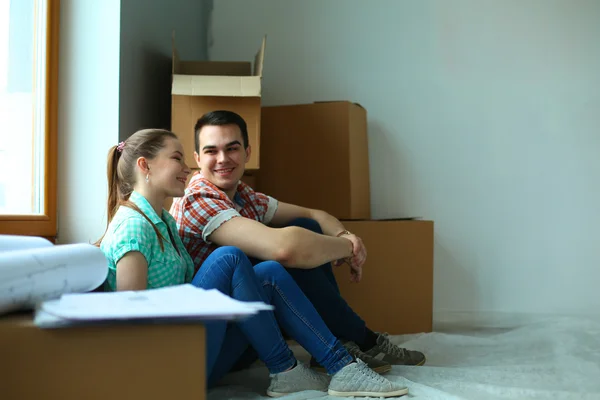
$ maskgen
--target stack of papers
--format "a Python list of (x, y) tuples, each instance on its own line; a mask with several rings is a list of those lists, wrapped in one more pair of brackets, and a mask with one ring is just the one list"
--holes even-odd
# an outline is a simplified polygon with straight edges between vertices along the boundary
[(37, 308), (34, 321), (37, 326), (47, 328), (64, 327), (78, 325), (100, 324), (119, 322), (168, 322), (217, 320), (235, 320), (251, 316), (263, 310), (273, 310), (273, 306), (260, 302), (242, 302), (231, 298), (216, 290), (206, 290), (194, 287), (191, 283), (164, 288), (139, 291), (130, 291), (99, 293), (63, 294), (59, 299), (42, 302)]

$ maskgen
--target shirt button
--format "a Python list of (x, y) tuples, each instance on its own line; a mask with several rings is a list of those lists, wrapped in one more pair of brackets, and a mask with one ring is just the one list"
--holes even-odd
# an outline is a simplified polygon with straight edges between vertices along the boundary
[(137, 240), (135, 239), (130, 239), (129, 243), (133, 245), (136, 244), (137, 244)]

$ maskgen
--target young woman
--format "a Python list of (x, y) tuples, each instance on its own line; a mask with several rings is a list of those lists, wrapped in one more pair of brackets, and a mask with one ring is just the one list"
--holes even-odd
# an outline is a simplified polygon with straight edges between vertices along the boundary
[[(191, 172), (183, 158), (184, 151), (175, 134), (170, 131), (151, 129), (136, 132), (125, 141), (110, 149), (108, 159), (108, 225), (105, 233), (98, 243), (109, 262), (109, 273), (106, 285), (108, 290), (142, 290), (187, 283), (206, 289), (217, 289), (229, 296), (241, 301), (261, 301), (275, 306), (275, 312), (265, 312), (236, 323), (207, 323), (207, 361), (208, 387), (212, 386), (233, 367), (248, 346), (252, 346), (270, 371), (271, 381), (266, 394), (276, 397), (304, 390), (321, 390), (335, 396), (361, 396), (394, 397), (408, 393), (406, 388), (387, 380), (371, 370), (362, 361), (354, 359), (328, 329), (310, 302), (284, 268), (278, 263), (270, 261), (253, 266), (246, 256), (235, 247), (221, 247), (206, 259), (195, 276), (193, 263), (177, 233), (175, 220), (162, 206), (167, 197), (180, 197), (184, 195), (187, 175)], [(325, 367), (331, 378), (316, 373), (297, 361), (283, 338), (279, 324)]]

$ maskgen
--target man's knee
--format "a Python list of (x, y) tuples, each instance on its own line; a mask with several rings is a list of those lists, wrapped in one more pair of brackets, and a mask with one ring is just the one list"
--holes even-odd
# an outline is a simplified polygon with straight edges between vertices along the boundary
[(273, 261), (266, 261), (258, 264), (254, 266), (254, 270), (257, 277), (261, 280), (269, 280), (273, 278), (277, 280), (284, 278), (284, 279), (289, 277), (289, 274), (286, 270), (280, 263)]
[(221, 246), (214, 250), (211, 254), (215, 257), (223, 257), (228, 256), (241, 257), (245, 257), (245, 255), (239, 248), (232, 246)]
[(313, 219), (307, 218), (298, 218), (293, 220), (287, 225), (290, 226), (295, 226), (299, 227), (321, 234), (323, 233), (321, 227), (317, 221)]

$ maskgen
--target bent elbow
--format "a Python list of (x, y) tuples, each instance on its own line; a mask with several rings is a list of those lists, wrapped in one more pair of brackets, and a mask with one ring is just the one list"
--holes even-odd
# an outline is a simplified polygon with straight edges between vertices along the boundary
[(315, 250), (306, 239), (307, 230), (293, 226), (289, 227), (281, 228), (279, 239), (274, 246), (274, 260), (286, 267), (291, 268), (302, 268), (300, 269), (312, 268), (316, 266), (313, 259), (312, 254)]
[(275, 248), (273, 256), (273, 260), (278, 262), (284, 266), (289, 267), (295, 266), (298, 260), (298, 246), (296, 245), (297, 227), (287, 227), (281, 229), (281, 233), (275, 245)]
[(282, 245), (275, 251), (274, 256), (274, 261), (275, 261), (287, 267), (294, 265), (296, 258), (294, 251), (291, 246)]

